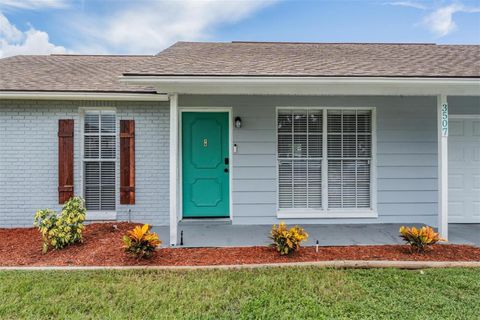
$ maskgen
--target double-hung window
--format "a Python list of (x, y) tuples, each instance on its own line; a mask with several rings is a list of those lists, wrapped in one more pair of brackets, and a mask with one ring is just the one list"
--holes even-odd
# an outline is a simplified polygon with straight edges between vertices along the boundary
[(114, 111), (86, 111), (84, 115), (83, 142), (83, 160), (84, 194), (86, 205), (88, 211), (98, 211), (102, 212), (115, 211), (116, 207), (116, 130), (116, 116)]
[(350, 212), (355, 217), (360, 212), (365, 212), (370, 217), (373, 213), (372, 189), (373, 132), (373, 109), (331, 108), (279, 108), (277, 114), (278, 200), (279, 216), (285, 214), (286, 217), (302, 217), (302, 212), (309, 216), (348, 216)]

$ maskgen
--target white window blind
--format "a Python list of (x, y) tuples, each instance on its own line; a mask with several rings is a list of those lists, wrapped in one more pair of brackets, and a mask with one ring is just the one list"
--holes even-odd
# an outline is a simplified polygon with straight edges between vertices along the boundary
[(328, 202), (329, 208), (371, 208), (370, 175), (371, 153), (372, 149), (371, 128), (371, 111), (359, 110), (328, 110), (327, 122), (328, 124), (328, 153)]
[[(328, 209), (355, 208), (371, 208), (371, 170), (372, 148), (372, 110), (366, 110), (310, 108), (308, 109), (279, 109), (277, 120), (277, 137), (279, 208), (284, 209), (302, 208), (307, 209), (318, 209), (327, 208), (327, 203), (322, 203), (322, 192), (327, 194), (323, 197), (328, 203)], [(329, 187), (322, 191), (322, 181), (326, 181)], [(326, 162), (326, 172), (322, 172), (322, 160)], [(325, 149), (323, 145), (324, 136), (326, 143)]]
[(278, 158), (279, 166), (279, 202), (280, 208), (322, 208), (321, 184), (322, 180), (321, 164), (322, 158), (322, 138), (323, 116), (321, 110), (280, 110), (278, 116)]
[(84, 156), (83, 160), (84, 164), (84, 191), (87, 210), (96, 211), (115, 211), (115, 196), (116, 192), (115, 188), (116, 172), (116, 117), (114, 111), (86, 111), (84, 119)]

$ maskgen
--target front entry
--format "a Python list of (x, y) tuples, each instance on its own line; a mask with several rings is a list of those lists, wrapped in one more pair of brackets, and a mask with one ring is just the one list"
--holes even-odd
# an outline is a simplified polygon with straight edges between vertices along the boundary
[(182, 200), (183, 218), (229, 217), (229, 135), (229, 116), (227, 112), (182, 112)]

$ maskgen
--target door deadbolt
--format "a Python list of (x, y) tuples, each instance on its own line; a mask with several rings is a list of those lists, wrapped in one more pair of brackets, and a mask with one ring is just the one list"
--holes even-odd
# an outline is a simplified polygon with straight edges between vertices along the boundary
[(208, 139), (206, 138), (204, 139), (203, 140), (203, 145), (204, 147), (208, 147)]

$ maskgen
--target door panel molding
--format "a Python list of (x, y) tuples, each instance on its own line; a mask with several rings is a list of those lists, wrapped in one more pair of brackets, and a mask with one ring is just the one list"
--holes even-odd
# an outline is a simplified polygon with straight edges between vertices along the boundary
[[(196, 112), (200, 113), (209, 112), (215, 112), (217, 113), (224, 112), (228, 114), (228, 146), (229, 168), (229, 179), (228, 183), (229, 189), (228, 195), (229, 199), (229, 218), (232, 222), (233, 218), (233, 181), (234, 169), (233, 146), (233, 107), (178, 107), (178, 124), (179, 128), (178, 133), (178, 177), (179, 185), (177, 198), (179, 205), (178, 211), (180, 220), (185, 219), (183, 215), (183, 142), (183, 129), (182, 125), (183, 121), (183, 113), (188, 112)], [(225, 220), (225, 216), (217, 219)]]

